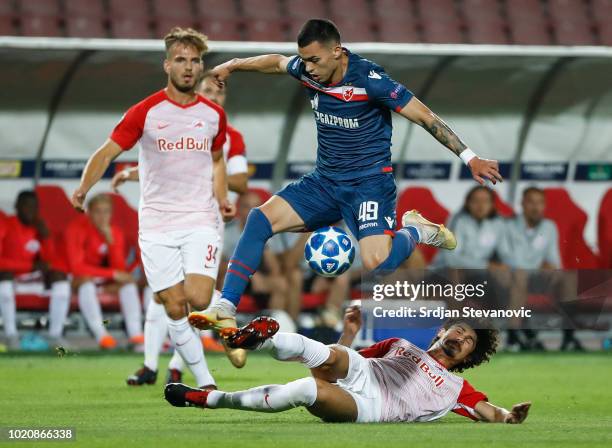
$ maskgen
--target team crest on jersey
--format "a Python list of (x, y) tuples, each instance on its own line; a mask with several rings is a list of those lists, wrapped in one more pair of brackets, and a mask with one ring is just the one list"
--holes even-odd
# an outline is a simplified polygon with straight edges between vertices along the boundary
[(354, 92), (354, 88), (352, 87), (343, 87), (342, 93), (343, 97), (344, 100), (348, 102), (349, 101), (352, 99)]
[(313, 110), (317, 110), (318, 108), (319, 98), (318, 93), (315, 93), (314, 97), (310, 100), (311, 102), (311, 106)]

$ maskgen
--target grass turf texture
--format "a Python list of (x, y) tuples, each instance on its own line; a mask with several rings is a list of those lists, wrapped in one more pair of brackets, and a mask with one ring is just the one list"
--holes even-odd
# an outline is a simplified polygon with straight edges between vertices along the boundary
[[(228, 447), (272, 446), (303, 447), (383, 447), (432, 446), (474, 447), (479, 446), (572, 446), (612, 446), (612, 361), (609, 354), (499, 354), (489, 364), (465, 373), (465, 377), (476, 387), (486, 392), (492, 402), (508, 407), (520, 401), (533, 400), (530, 418), (522, 425), (498, 425), (475, 423), (453, 414), (433, 423), (403, 424), (324, 424), (301, 408), (282, 413), (269, 414), (228, 410), (204, 410), (189, 408), (173, 408), (162, 399), (165, 370), (161, 370), (157, 385), (132, 388), (125, 386), (124, 378), (138, 367), (143, 357), (129, 354), (93, 355), (68, 353), (64, 358), (30, 355), (0, 356), (0, 427), (76, 427), (77, 442), (68, 446), (112, 446), (124, 448), (135, 446), (185, 447), (189, 446)], [(262, 354), (251, 355), (243, 370), (235, 370), (223, 356), (209, 356), (209, 365), (219, 384), (224, 390), (237, 390), (268, 383), (283, 383), (306, 375), (308, 371), (299, 364), (278, 362)], [(45, 441), (43, 446), (52, 446), (67, 443)], [(163, 357), (160, 365), (165, 368), (168, 358)]]

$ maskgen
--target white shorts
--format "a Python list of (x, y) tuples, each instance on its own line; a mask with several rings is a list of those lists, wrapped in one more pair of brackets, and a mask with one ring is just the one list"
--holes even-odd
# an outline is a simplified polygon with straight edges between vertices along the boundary
[(368, 360), (351, 348), (343, 347), (348, 352), (349, 358), (349, 367), (347, 377), (337, 381), (337, 385), (350, 394), (356, 402), (358, 413), (356, 422), (361, 423), (380, 422), (382, 413), (382, 401), (380, 387)]
[(222, 247), (222, 240), (218, 230), (211, 228), (198, 228), (200, 229), (180, 230), (160, 233), (154, 232), (140, 232), (139, 241), (142, 257), (142, 261), (147, 281), (154, 292), (158, 292), (184, 281), (185, 274), (200, 274), (216, 279), (218, 271)]

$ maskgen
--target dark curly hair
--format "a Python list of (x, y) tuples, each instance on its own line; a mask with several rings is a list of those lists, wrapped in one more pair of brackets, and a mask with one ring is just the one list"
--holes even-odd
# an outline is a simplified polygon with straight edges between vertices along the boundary
[[(462, 362), (448, 369), (453, 372), (462, 372), (467, 369), (472, 368), (489, 361), (491, 357), (496, 353), (499, 342), (499, 331), (491, 327), (490, 323), (475, 319), (456, 318), (447, 320), (441, 328), (447, 330), (455, 325), (462, 324), (466, 324), (470, 326), (476, 334), (476, 343), (473, 352)], [(430, 347), (434, 345), (441, 337), (437, 336), (430, 342)]]

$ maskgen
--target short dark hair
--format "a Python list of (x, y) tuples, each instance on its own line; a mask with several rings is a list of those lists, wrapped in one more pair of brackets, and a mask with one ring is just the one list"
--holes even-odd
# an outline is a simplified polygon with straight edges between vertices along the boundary
[(37, 196), (35, 192), (32, 190), (22, 190), (22, 191), (18, 193), (18, 195), (16, 199), (16, 205), (17, 205), (28, 199), (32, 199), (37, 200)]
[[(476, 334), (476, 343), (473, 352), (462, 362), (448, 369), (453, 372), (462, 372), (467, 369), (472, 368), (489, 361), (491, 357), (496, 353), (499, 342), (499, 330), (492, 328), (488, 328), (492, 324), (476, 319), (467, 319), (457, 318), (448, 320), (443, 324), (442, 329), (447, 330), (455, 325), (466, 324), (470, 326)], [(434, 345), (441, 337), (437, 336), (430, 342), (430, 347)]]
[(332, 21), (325, 19), (310, 19), (303, 25), (298, 34), (297, 39), (298, 47), (305, 47), (313, 42), (328, 43), (332, 42), (338, 44), (342, 41), (337, 27)]
[(527, 187), (523, 192), (522, 197), (524, 199), (526, 198), (528, 194), (533, 193), (537, 193), (545, 196), (545, 194), (544, 190), (538, 187), (534, 186), (529, 186), (531, 187)]

